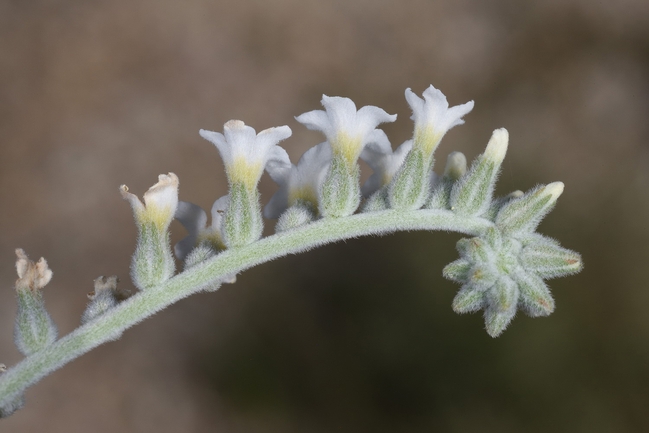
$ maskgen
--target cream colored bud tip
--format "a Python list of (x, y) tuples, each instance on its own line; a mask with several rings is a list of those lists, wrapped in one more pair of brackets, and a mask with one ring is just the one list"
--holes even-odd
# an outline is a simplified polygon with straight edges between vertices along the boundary
[(505, 156), (507, 150), (509, 138), (508, 132), (505, 128), (501, 128), (494, 131), (485, 151), (484, 156), (496, 162), (502, 162)]
[(513, 199), (519, 198), (523, 196), (524, 194), (524, 192), (520, 190), (515, 190), (506, 196), (506, 198)]
[(450, 177), (454, 179), (458, 179), (463, 176), (466, 171), (467, 167), (467, 161), (465, 155), (461, 152), (454, 151), (448, 155), (444, 175)]
[(0, 373), (3, 372), (5, 372), (7, 369), (6, 365), (2, 363), (0, 363)]
[(545, 188), (545, 192), (551, 194), (551, 201), (553, 202), (557, 200), (559, 196), (563, 193), (564, 189), (564, 183), (562, 182), (554, 182), (550, 184), (548, 184)]

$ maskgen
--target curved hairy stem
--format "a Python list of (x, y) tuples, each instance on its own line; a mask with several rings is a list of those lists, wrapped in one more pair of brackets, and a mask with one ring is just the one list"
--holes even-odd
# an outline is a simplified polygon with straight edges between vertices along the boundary
[(411, 211), (387, 210), (378, 212), (358, 214), (342, 218), (325, 218), (302, 227), (279, 233), (245, 246), (228, 250), (171, 278), (162, 284), (142, 291), (47, 347), (32, 354), (0, 376), (0, 406), (8, 404), (20, 396), (25, 389), (56, 369), (105, 342), (117, 339), (124, 330), (185, 297), (215, 285), (228, 276), (276, 258), (310, 249), (320, 245), (371, 234), (385, 234), (398, 231), (425, 230), (441, 230), (458, 232), (478, 236), (494, 225), (492, 221), (479, 217), (460, 216), (448, 210), (417, 210)]

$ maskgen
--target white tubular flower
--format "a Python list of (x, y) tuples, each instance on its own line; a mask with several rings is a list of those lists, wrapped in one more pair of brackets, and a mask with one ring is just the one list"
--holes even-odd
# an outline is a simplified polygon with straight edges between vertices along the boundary
[(120, 187), (120, 191), (124, 200), (128, 201), (133, 210), (133, 214), (138, 225), (149, 223), (153, 224), (160, 230), (166, 230), (173, 219), (178, 205), (178, 177), (172, 173), (158, 175), (158, 183), (152, 186), (148, 191), (144, 193), (144, 205), (136, 195), (128, 192), (128, 188), (125, 184)]
[(223, 235), (221, 227), (222, 221), (222, 215), (228, 206), (229, 196), (226, 195), (215, 201), (211, 210), (211, 224), (207, 226), (207, 215), (205, 211), (197, 205), (183, 201), (179, 202), (175, 217), (183, 226), (188, 232), (187, 236), (177, 243), (174, 247), (175, 254), (178, 259), (184, 260), (191, 251), (197, 246), (206, 241), (216, 252), (226, 249)]
[(423, 99), (419, 97), (408, 88), (405, 92), (405, 97), (413, 112), (411, 119), (415, 122), (414, 146), (421, 149), (425, 155), (431, 155), (447, 131), (456, 126), (464, 123), (462, 117), (471, 111), (474, 106), (474, 102), (470, 101), (464, 104), (449, 108), (449, 105), (445, 96), (441, 91), (430, 85), (423, 93)]
[(283, 126), (266, 129), (257, 134), (252, 127), (246, 126), (244, 122), (237, 120), (231, 120), (224, 124), (224, 134), (200, 129), (200, 136), (213, 143), (217, 148), (223, 160), (230, 184), (241, 183), (249, 189), (254, 189), (263, 172), (265, 166), (272, 154), (274, 149), (279, 142), (291, 136), (292, 132), (288, 126)]
[(152, 223), (160, 230), (166, 230), (173, 218), (178, 204), (178, 191), (179, 181), (177, 176), (173, 172), (166, 175), (159, 175), (158, 182), (149, 189), (144, 195), (144, 205), (136, 195), (128, 192), (128, 188), (125, 184), (120, 187), (120, 191), (124, 200), (128, 201), (133, 210), (136, 221), (139, 225), (148, 223)]
[(144, 205), (135, 195), (128, 192), (128, 188), (123, 184), (120, 189), (122, 196), (132, 207), (139, 234), (136, 250), (132, 260), (131, 273), (134, 283), (141, 291), (162, 283), (173, 276), (175, 269), (174, 259), (170, 249), (168, 229), (178, 206), (178, 190), (179, 182), (176, 174), (170, 173), (166, 175), (159, 175), (159, 181), (144, 194)]
[(408, 140), (402, 144), (393, 152), (386, 135), (382, 133), (383, 137), (379, 140), (369, 144), (365, 148), (359, 157), (367, 163), (373, 171), (373, 173), (362, 186), (361, 190), (363, 197), (368, 197), (386, 185), (388, 185), (403, 163), (413, 144), (412, 140)]
[(296, 166), (291, 163), (287, 153), (276, 152), (273, 159), (266, 165), (266, 169), (270, 176), (280, 187), (265, 207), (263, 215), (267, 218), (278, 218), (288, 208), (301, 201), (310, 205), (314, 209), (318, 209), (318, 191), (323, 182), (332, 157), (331, 148), (327, 141), (311, 148), (304, 153)]
[(349, 166), (355, 164), (365, 145), (372, 139), (372, 135), (379, 124), (387, 122), (394, 122), (398, 116), (389, 114), (382, 109), (375, 106), (363, 106), (358, 112), (352, 99), (341, 97), (331, 97), (323, 95), (321, 102), (326, 110), (314, 110), (296, 117), (297, 121), (305, 125), (308, 129), (322, 131), (330, 143), (334, 154), (341, 155)]

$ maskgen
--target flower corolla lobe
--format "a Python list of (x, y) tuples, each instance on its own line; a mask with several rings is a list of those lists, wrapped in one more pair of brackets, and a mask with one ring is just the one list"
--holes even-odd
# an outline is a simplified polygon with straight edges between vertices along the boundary
[(296, 117), (297, 121), (305, 125), (308, 129), (321, 131), (330, 143), (334, 154), (342, 156), (348, 165), (354, 165), (378, 124), (395, 121), (397, 116), (389, 114), (381, 108), (374, 106), (365, 106), (358, 110), (352, 99), (341, 97), (331, 97), (323, 95), (321, 102), (325, 110), (314, 110)]
[(411, 118), (415, 124), (415, 133), (414, 135), (415, 147), (422, 149), (425, 154), (432, 154), (446, 132), (455, 126), (465, 123), (462, 117), (470, 112), (474, 106), (474, 102), (470, 101), (464, 104), (455, 106), (450, 108), (446, 96), (440, 91), (431, 85), (422, 93), (423, 99), (418, 96), (408, 88), (405, 92), (405, 97), (413, 112)]
[(200, 129), (199, 133), (205, 139), (213, 143), (217, 148), (224, 163), (230, 184), (241, 183), (250, 189), (254, 188), (259, 180), (266, 164), (273, 155), (274, 149), (279, 142), (291, 136), (292, 132), (288, 126), (273, 127), (262, 131), (257, 134), (255, 130), (240, 120), (231, 120), (225, 123), (223, 134), (217, 132)]

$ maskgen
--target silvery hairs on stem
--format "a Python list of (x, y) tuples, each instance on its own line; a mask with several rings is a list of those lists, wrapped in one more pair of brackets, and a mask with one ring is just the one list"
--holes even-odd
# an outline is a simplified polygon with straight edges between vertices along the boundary
[[(450, 230), (470, 235), (456, 243), (460, 257), (442, 270), (445, 277), (462, 285), (451, 306), (458, 314), (484, 310), (486, 332), (494, 338), (502, 333), (519, 309), (533, 317), (550, 315), (556, 306), (545, 280), (579, 272), (583, 265), (578, 253), (561, 247), (557, 241), (535, 232), (540, 220), (552, 209), (565, 186), (560, 182), (537, 186), (525, 193), (517, 190), (503, 197), (494, 197), (494, 186), (510, 140), (506, 129), (495, 129), (484, 152), (468, 167), (464, 154), (452, 151), (441, 174), (433, 172), (435, 151), (448, 130), (464, 123), (463, 117), (473, 109), (473, 101), (450, 108), (444, 93), (430, 85), (420, 97), (407, 88), (405, 97), (413, 112), (414, 136), (395, 149), (379, 125), (397, 118), (374, 105), (358, 109), (349, 98), (322, 96), (323, 110), (313, 110), (295, 118), (307, 128), (322, 132), (326, 140), (306, 151), (295, 166), (279, 143), (293, 134), (287, 125), (258, 132), (236, 119), (224, 124), (223, 133), (201, 130), (200, 135), (215, 145), (224, 163), (230, 192), (213, 203), (210, 224), (206, 213), (199, 206), (178, 200), (179, 180), (175, 174), (160, 175), (158, 182), (144, 194), (144, 203), (125, 186), (119, 188), (124, 199), (130, 203), (139, 234), (131, 266), (131, 278), (138, 291), (134, 294), (119, 289), (116, 276), (97, 278), (79, 328), (58, 340), (56, 328), (46, 309), (41, 292), (53, 276), (44, 258), (34, 264), (20, 248), (16, 253), (18, 311), (15, 323), (15, 343), (26, 358), (8, 370), (0, 363), (0, 416), (7, 416), (22, 407), (26, 388), (65, 364), (102, 343), (118, 339), (124, 330), (192, 293), (217, 290), (222, 283), (234, 283), (238, 272), (279, 257), (308, 250), (320, 245), (359, 236), (409, 230)], [(280, 186), (263, 210), (263, 217), (277, 219), (276, 234), (262, 239), (263, 222), (258, 183), (264, 171)], [(175, 217), (189, 234), (171, 249), (169, 227)], [(368, 163), (373, 173), (361, 188), (358, 158)], [(176, 271), (176, 258), (184, 264), (182, 272)]]

